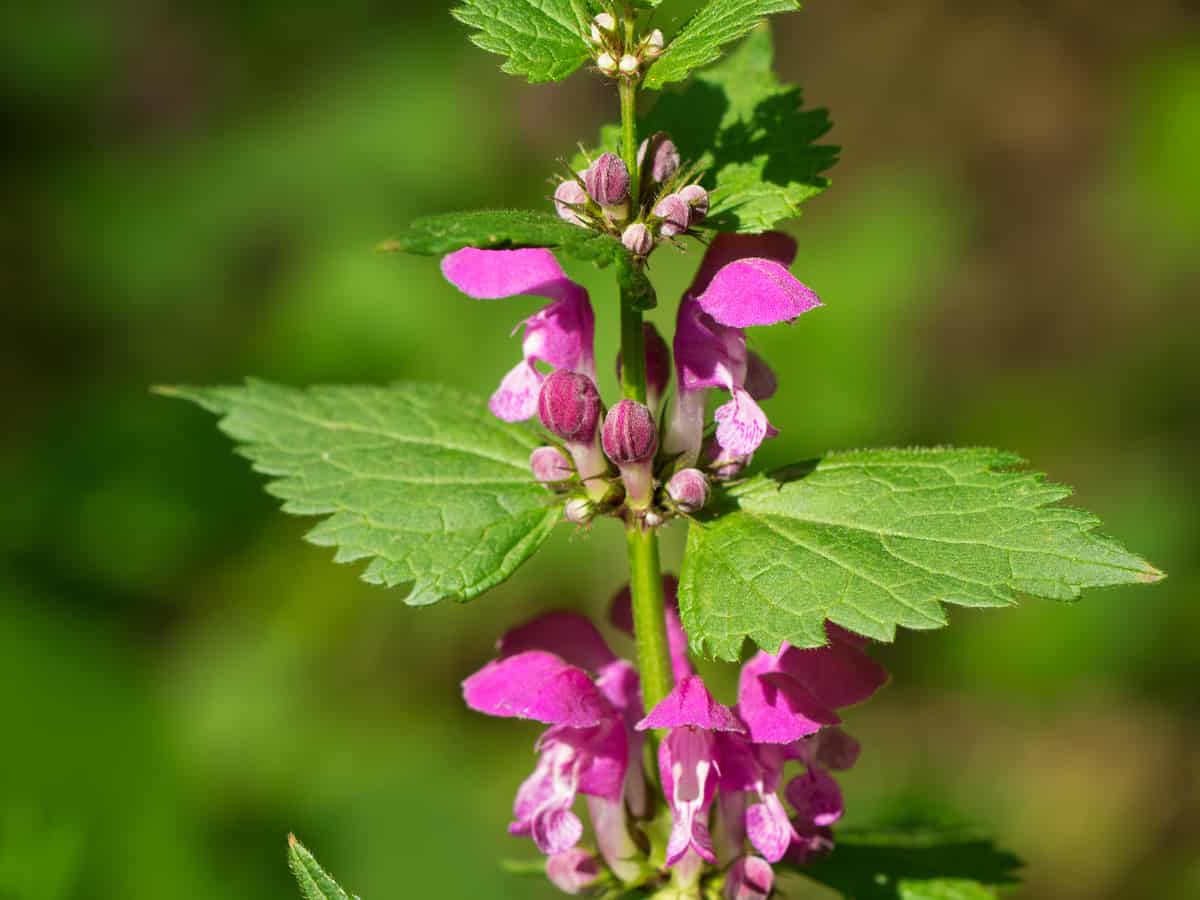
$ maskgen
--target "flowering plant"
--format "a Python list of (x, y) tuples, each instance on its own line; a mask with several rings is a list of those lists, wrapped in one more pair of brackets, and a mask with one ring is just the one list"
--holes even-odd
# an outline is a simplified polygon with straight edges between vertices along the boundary
[[(779, 388), (769, 364), (747, 348), (747, 330), (792, 322), (823, 305), (816, 292), (791, 274), (797, 243), (775, 227), (821, 190), (837, 151), (818, 142), (829, 126), (824, 112), (802, 110), (798, 90), (775, 80), (766, 16), (796, 9), (796, 0), (711, 0), (669, 38), (654, 24), (660, 0), (467, 0), (455, 12), (480, 47), (505, 56), (504, 70), (535, 81), (560, 80), (586, 64), (618, 88), (621, 121), (565, 168), (543, 210), (458, 213), (417, 220), (382, 248), (439, 257), (446, 281), (476, 301), (538, 296), (548, 303), (523, 320), (520, 357), (485, 402), (433, 384), (292, 389), (255, 382), (237, 388), (165, 388), (215, 411), (291, 513), (325, 516), (309, 539), (336, 548), (338, 561), (369, 559), (367, 581), (408, 588), (409, 605), (472, 599), (512, 575), (561, 521), (583, 529), (611, 519), (626, 535), (630, 581), (613, 602), (610, 624), (634, 638), (634, 660), (619, 658), (592, 623), (570, 610), (554, 612), (504, 633), (496, 656), (462, 684), (466, 704), (483, 714), (541, 722), (534, 772), (517, 788), (510, 831), (545, 854), (544, 874), (564, 893), (608, 896), (764, 898), (779, 892), (778, 870), (798, 872), (850, 897), (986, 897), (1012, 878), (1012, 859), (989, 849), (982, 872), (927, 863), (940, 838), (927, 832), (834, 832), (844, 801), (833, 773), (855, 765), (860, 746), (840, 725), (841, 710), (869, 699), (888, 679), (869, 645), (894, 639), (897, 630), (945, 626), (943, 605), (1008, 606), (1021, 594), (1071, 600), (1087, 587), (1158, 581), (1163, 573), (1096, 531), (1092, 515), (1055, 504), (1070, 492), (1020, 468), (1018, 457), (988, 449), (891, 449), (838, 453), (768, 472), (752, 471), (757, 449), (777, 434), (763, 405)], [(616, 272), (621, 397), (606, 401), (596, 384), (595, 313), (588, 291), (568, 276), (559, 258), (589, 261)], [(653, 256), (693, 244), (706, 248), (693, 280), (679, 301), (670, 343), (642, 315), (658, 302), (650, 274)], [(698, 656), (740, 662), (748, 641), (760, 648), (741, 664), (735, 702), (721, 703), (693, 666)], [(306, 897), (346, 895), (293, 837), (290, 861)], [(679, 581), (662, 571), (657, 543), (662, 528), (689, 529)], [(663, 92), (652, 105), (638, 103), (644, 90)], [(925, 862), (905, 868), (907, 849)]]

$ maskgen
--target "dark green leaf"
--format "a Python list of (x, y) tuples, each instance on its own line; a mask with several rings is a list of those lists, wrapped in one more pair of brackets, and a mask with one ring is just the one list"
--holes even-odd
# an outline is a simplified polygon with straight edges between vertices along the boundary
[(453, 213), (426, 217), (413, 221), (403, 233), (381, 245), (381, 250), (400, 251), (422, 255), (443, 255), (465, 247), (488, 249), (508, 249), (526, 247), (542, 247), (555, 249), (576, 259), (591, 262), (601, 267), (616, 265), (619, 282), (632, 307), (639, 309), (652, 309), (656, 303), (655, 293), (645, 273), (617, 238), (570, 224), (550, 213), (512, 210)]
[(302, 390), (252, 381), (244, 387), (168, 388), (161, 392), (187, 398), (222, 416), (220, 427), (243, 446), (239, 447), (259, 471), (273, 478), (267, 491), (285, 500), (284, 510), (293, 514), (328, 516), (307, 535), (314, 544), (337, 547), (336, 561), (371, 560), (362, 578), (385, 586), (412, 585), (406, 603), (423, 606), (451, 596), (467, 601), (506, 579), (542, 545), (562, 513), (550, 494), (531, 479), (527, 459), (539, 442), (531, 431), (495, 420), (481, 400), (441, 386), (409, 383), (385, 387), (324, 386)]
[(867, 450), (829, 455), (823, 460), (756, 477), (730, 490), (709, 516), (691, 525), (679, 592), (683, 622), (697, 651), (736, 660), (746, 637), (772, 652), (784, 641), (806, 648), (823, 644), (825, 619), (875, 639), (892, 641), (896, 627), (936, 629), (946, 624), (942, 602), (981, 608), (1012, 605), (1020, 593), (1065, 600), (1078, 597), (1082, 588), (1160, 581), (1162, 572), (1095, 531), (1099, 520), (1085, 512), (1053, 504), (1069, 496), (1071, 489), (1044, 481), (1042, 475), (1011, 469), (1021, 462), (1017, 457), (987, 449)]
[(723, 47), (747, 34), (768, 15), (799, 10), (799, 0), (711, 0), (690, 19), (670, 43), (663, 54), (649, 70), (645, 79), (645, 86), (656, 90), (669, 83), (685, 79), (692, 70), (709, 64), (720, 58)]
[(835, 848), (830, 856), (795, 870), (840, 892), (848, 900), (994, 900), (998, 895), (996, 888), (1017, 883), (1016, 871), (1022, 862), (1014, 855), (997, 849), (993, 843), (963, 831), (912, 830), (838, 830)]
[(588, 17), (584, 0), (464, 0), (464, 5), (451, 10), (459, 21), (477, 30), (471, 36), (472, 42), (483, 49), (507, 57), (501, 69), (510, 74), (525, 76), (532, 83), (564, 79), (581, 66), (591, 55), (586, 40)]
[(288, 863), (291, 870), (300, 888), (301, 893), (306, 900), (359, 900), (347, 894), (321, 866), (309, 851), (293, 835), (289, 835)]

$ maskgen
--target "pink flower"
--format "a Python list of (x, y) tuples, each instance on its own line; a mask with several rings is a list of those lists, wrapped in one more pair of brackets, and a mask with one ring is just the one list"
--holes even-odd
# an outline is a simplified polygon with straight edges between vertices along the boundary
[(665, 445), (667, 452), (682, 455), (684, 466), (698, 459), (703, 431), (704, 391), (715, 388), (730, 392), (731, 400), (715, 411), (717, 443), (731, 460), (751, 456), (766, 437), (776, 434), (757, 402), (774, 394), (775, 380), (767, 365), (747, 350), (744, 328), (790, 321), (821, 304), (818, 296), (787, 272), (797, 250), (793, 240), (782, 233), (770, 232), (760, 235), (719, 234), (708, 249), (693, 284), (685, 294), (679, 308), (674, 345), (679, 391)]
[(544, 376), (536, 367), (538, 362), (584, 375), (594, 381), (596, 376), (593, 351), (594, 317), (587, 291), (568, 278), (551, 252), (545, 249), (491, 250), (464, 248), (448, 255), (442, 260), (442, 272), (449, 281), (469, 296), (478, 299), (499, 299), (522, 295), (542, 296), (553, 301), (524, 321), (523, 358), (504, 378), (488, 404), (493, 414), (506, 421), (522, 421), (536, 414), (538, 395)]

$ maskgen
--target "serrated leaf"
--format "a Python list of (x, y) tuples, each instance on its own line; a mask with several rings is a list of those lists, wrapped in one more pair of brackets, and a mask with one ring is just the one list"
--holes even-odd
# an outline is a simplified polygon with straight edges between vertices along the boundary
[(324, 870), (313, 856), (294, 835), (289, 835), (288, 863), (305, 900), (360, 900), (356, 896), (352, 897)]
[(501, 210), (442, 214), (414, 220), (402, 233), (380, 245), (384, 251), (399, 251), (422, 255), (443, 255), (465, 247), (488, 249), (507, 249), (527, 247), (542, 247), (556, 249), (573, 258), (591, 262), (600, 267), (615, 265), (623, 294), (633, 308), (645, 310), (656, 306), (656, 294), (645, 273), (617, 238), (570, 224), (549, 213), (515, 210)]
[(1069, 601), (1084, 588), (1161, 580), (1163, 574), (1113, 541), (1094, 532), (1099, 520), (1085, 512), (1054, 504), (1070, 495), (1071, 489), (1045, 481), (1040, 474), (1013, 470), (1020, 458), (989, 449), (867, 450), (829, 455), (820, 461), (756, 477), (730, 490), (711, 515), (691, 524), (679, 591), (683, 622), (696, 650), (735, 661), (746, 638), (773, 652), (783, 640), (804, 648), (823, 644), (825, 619), (877, 640), (892, 641), (896, 627), (936, 629), (946, 624), (942, 602), (979, 608), (1012, 605), (1019, 593)]
[(799, 10), (799, 0), (711, 0), (690, 19), (670, 43), (662, 55), (649, 70), (644, 80), (645, 87), (658, 90), (668, 83), (684, 80), (693, 70), (709, 64), (719, 59), (724, 46), (746, 35), (768, 15)]
[(450, 11), (459, 21), (477, 30), (471, 36), (472, 42), (483, 49), (507, 57), (501, 68), (506, 73), (525, 76), (531, 83), (561, 80), (574, 72), (590, 57), (590, 51), (585, 39), (588, 18), (583, 0), (463, 0), (465, 4)]
[(406, 603), (423, 606), (451, 596), (467, 601), (506, 579), (541, 546), (562, 514), (560, 508), (529, 474), (528, 457), (539, 442), (531, 431), (495, 420), (481, 400), (437, 385), (404, 383), (386, 387), (323, 386), (303, 390), (250, 380), (245, 387), (165, 388), (162, 393), (187, 398), (222, 416), (220, 428), (236, 440), (257, 471), (272, 477), (267, 491), (283, 499), (285, 512), (327, 517), (306, 535), (315, 545), (336, 547), (339, 563), (370, 559), (363, 580), (388, 586), (412, 584)]
[(968, 832), (918, 829), (914, 830), (838, 830), (835, 839), (835, 847), (831, 855), (796, 870), (801, 874), (838, 891), (848, 900), (995, 900), (999, 895), (997, 888), (1018, 883), (1016, 872), (1022, 864), (1019, 858)]

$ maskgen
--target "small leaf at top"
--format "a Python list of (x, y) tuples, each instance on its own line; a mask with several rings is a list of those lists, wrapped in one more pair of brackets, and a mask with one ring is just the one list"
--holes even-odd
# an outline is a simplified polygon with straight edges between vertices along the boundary
[(649, 70), (645, 79), (645, 87), (658, 89), (669, 83), (685, 79), (692, 70), (709, 64), (720, 58), (723, 47), (747, 34), (768, 15), (799, 10), (799, 0), (710, 0), (683, 27), (670, 43), (663, 54)]
[(486, 249), (510, 249), (526, 247), (544, 247), (558, 250), (575, 259), (591, 262), (600, 267), (615, 265), (620, 283), (632, 308), (646, 310), (656, 306), (656, 295), (643, 269), (617, 238), (568, 223), (549, 213), (515, 210), (500, 210), (442, 214), (414, 220), (402, 233), (380, 245), (381, 250), (406, 252), (421, 255), (442, 255), (467, 247)]
[(942, 602), (973, 607), (1011, 606), (1019, 593), (1064, 600), (1075, 599), (1083, 588), (1159, 581), (1164, 573), (1095, 531), (1099, 521), (1088, 513), (1054, 504), (1070, 495), (1071, 489), (1045, 481), (1040, 474), (1013, 470), (1020, 458), (990, 449), (875, 450), (831, 454), (820, 461), (758, 476), (731, 489), (709, 514), (691, 524), (678, 594), (683, 622), (696, 651), (735, 661), (747, 637), (772, 652), (784, 641), (806, 648), (825, 643), (825, 619), (873, 639), (892, 641), (897, 626), (929, 630), (947, 624)]
[(464, 0), (464, 4), (451, 11), (459, 21), (477, 30), (471, 36), (471, 41), (482, 49), (508, 57), (501, 67), (508, 74), (523, 75), (532, 83), (561, 80), (576, 71), (590, 56), (586, 38), (588, 17), (584, 0)]
[(483, 401), (437, 385), (402, 383), (387, 387), (323, 386), (302, 390), (250, 380), (245, 387), (163, 388), (160, 393), (187, 398), (222, 416), (220, 427), (237, 442), (256, 470), (272, 477), (267, 491), (283, 499), (286, 513), (327, 517), (306, 535), (315, 545), (336, 547), (338, 563), (370, 558), (363, 580), (387, 586), (412, 585), (406, 603), (424, 606), (448, 597), (470, 600), (506, 579), (541, 546), (561, 516), (561, 507), (531, 476), (528, 456), (539, 443), (532, 431), (498, 421), (489, 414)]
[(1023, 863), (1013, 854), (997, 849), (992, 842), (962, 830), (886, 830), (838, 829), (831, 855), (794, 870), (800, 874), (836, 890), (847, 900), (997, 900), (999, 888), (1018, 883), (1017, 871)]
[(359, 900), (355, 897), (348, 895), (322, 867), (304, 845), (293, 835), (288, 835), (288, 864), (300, 888), (301, 893), (305, 900)]

